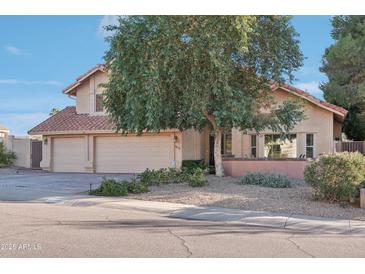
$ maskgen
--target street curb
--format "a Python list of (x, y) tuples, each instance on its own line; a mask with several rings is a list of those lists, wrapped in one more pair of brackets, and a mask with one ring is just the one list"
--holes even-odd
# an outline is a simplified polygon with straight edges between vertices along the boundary
[(288, 214), (267, 212), (263, 211), (247, 211), (243, 210), (217, 207), (206, 207), (182, 204), (164, 202), (148, 201), (125, 198), (93, 197), (85, 195), (81, 195), (76, 197), (55, 197), (48, 201), (43, 199), (42, 202), (82, 207), (94, 206), (98, 207), (125, 210), (133, 210), (158, 213), (163, 214), (171, 218), (191, 220), (219, 222), (236, 224), (284, 229), (290, 231), (300, 231), (310, 233), (319, 233), (354, 234), (365, 235), (365, 221), (350, 220), (342, 219), (318, 217), (314, 216)]

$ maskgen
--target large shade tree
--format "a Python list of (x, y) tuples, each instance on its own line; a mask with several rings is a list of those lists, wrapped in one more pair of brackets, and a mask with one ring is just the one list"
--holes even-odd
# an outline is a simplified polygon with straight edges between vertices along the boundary
[(325, 99), (330, 102), (346, 108), (349, 112), (344, 123), (344, 130), (348, 138), (355, 140), (365, 140), (365, 16), (334, 16), (332, 20), (332, 37), (336, 42), (326, 49), (323, 59), (322, 72), (327, 73), (328, 81), (322, 84), (321, 88), (324, 92)]
[(146, 131), (158, 132), (163, 129), (172, 128), (183, 130), (193, 128), (199, 131), (209, 126), (215, 138), (214, 152), (216, 175), (224, 176), (221, 151), (221, 133), (236, 127), (241, 130), (254, 129), (258, 131), (268, 128), (280, 133), (287, 132), (304, 117), (299, 102), (290, 101), (276, 105), (271, 93), (269, 80), (280, 81), (293, 80), (292, 72), (303, 64), (295, 29), (291, 26), (289, 17), (281, 16), (132, 16), (119, 19), (119, 25), (107, 27), (115, 33), (109, 38), (110, 48), (104, 57), (110, 73), (110, 79), (106, 85), (105, 105), (118, 131), (141, 134)]

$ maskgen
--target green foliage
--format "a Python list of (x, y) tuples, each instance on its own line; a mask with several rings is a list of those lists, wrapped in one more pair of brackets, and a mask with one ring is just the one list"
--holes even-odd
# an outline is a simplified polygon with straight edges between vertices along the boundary
[[(287, 16), (129, 16), (120, 18), (118, 25), (107, 27), (116, 33), (108, 39), (110, 47), (105, 56), (105, 60), (110, 72), (108, 81), (105, 85), (105, 106), (118, 131), (141, 134), (145, 131), (157, 132), (163, 129), (176, 128), (182, 130), (194, 128), (200, 130), (208, 126), (217, 133), (224, 128), (255, 129), (259, 131), (268, 128), (277, 131), (287, 132), (298, 122), (303, 119), (303, 111), (298, 102), (292, 100), (278, 106), (272, 97), (268, 80), (281, 81), (293, 79), (293, 71), (301, 66), (303, 57), (300, 51), (297, 35)], [(259, 112), (262, 108), (271, 109), (271, 113), (267, 114)]]
[(126, 181), (124, 182), (127, 186), (128, 193), (138, 194), (141, 193), (148, 192), (148, 186), (144, 183), (140, 181), (136, 178), (132, 178), (131, 181)]
[(16, 158), (16, 156), (14, 152), (8, 152), (5, 147), (3, 143), (1, 141), (0, 144), (0, 167), (3, 167), (12, 165)]
[(257, 185), (266, 187), (279, 188), (287, 188), (291, 187), (291, 181), (287, 176), (279, 174), (271, 173), (252, 172), (248, 172), (245, 176), (242, 177), (239, 183), (239, 184), (246, 185)]
[(199, 168), (204, 169), (208, 168), (206, 162), (205, 164), (205, 160), (183, 160), (182, 163), (182, 168), (194, 169)]
[(52, 108), (52, 109), (49, 114), (49, 116), (53, 116), (59, 112), (60, 112), (60, 109), (58, 108)]
[(357, 152), (354, 153), (344, 152), (331, 155), (326, 155), (321, 157), (306, 167), (304, 175), (305, 175), (305, 180), (313, 189), (315, 198), (327, 200), (331, 202), (348, 202), (350, 198), (353, 198), (357, 196), (359, 192), (359, 188), (363, 185), (365, 178), (365, 159), (363, 155)]
[(103, 180), (100, 187), (90, 192), (91, 195), (106, 196), (127, 196), (128, 194), (128, 185), (123, 182), (119, 182), (114, 179), (111, 179), (103, 178)]
[(108, 196), (127, 196), (129, 192), (130, 193), (137, 194), (141, 193), (148, 192), (148, 188), (146, 184), (140, 181), (136, 178), (132, 178), (130, 181), (124, 180), (119, 181), (114, 179), (103, 178), (102, 182), (100, 187), (90, 192), (91, 195)]
[(201, 187), (205, 185), (206, 185), (207, 182), (206, 175), (208, 171), (207, 169), (197, 168), (195, 168), (187, 177), (187, 181), (190, 186), (195, 187)]
[(194, 169), (190, 168), (184, 168), (181, 170), (171, 168), (165, 169), (167, 168), (163, 168), (158, 170), (150, 170), (148, 169), (138, 175), (138, 179), (142, 182), (148, 186), (167, 184), (174, 183), (187, 183), (191, 186), (195, 187), (198, 186), (202, 186), (206, 184), (206, 180), (205, 176), (208, 171), (207, 169), (195, 168)]
[(148, 192), (148, 186), (160, 185), (174, 183), (187, 183), (193, 187), (199, 187), (204, 186), (207, 182), (205, 175), (207, 174), (207, 169), (195, 168), (184, 168), (181, 170), (170, 168), (163, 168), (158, 170), (152, 170), (146, 169), (146, 170), (130, 180), (124, 180), (120, 181), (113, 179), (103, 178), (102, 182), (99, 188), (93, 190), (88, 194), (103, 196), (126, 196), (130, 193), (136, 194)]
[(302, 117), (295, 102), (289, 102), (284, 106), (273, 107), (272, 115), (264, 115), (257, 111), (262, 106), (273, 103), (267, 79), (272, 79), (277, 81), (284, 80), (284, 75), (292, 79), (291, 73), (303, 63), (295, 30), (291, 25), (288, 17), (282, 16), (132, 16), (120, 20), (119, 25), (114, 27), (115, 35), (109, 39), (110, 48), (105, 57), (111, 73), (106, 88), (105, 104), (118, 130), (141, 133), (145, 130), (154, 131), (170, 128), (188, 129), (192, 128), (201, 129), (207, 125), (212, 126), (212, 121), (206, 115), (214, 116), (214, 126), (230, 128), (237, 127), (242, 129), (253, 128), (262, 129), (268, 126), (280, 131), (280, 123), (291, 126)]
[(159, 185), (173, 183), (181, 183), (181, 174), (182, 172), (176, 169), (172, 168), (164, 168), (157, 170), (153, 170), (147, 169), (143, 172), (138, 175), (138, 179), (149, 186), (155, 185)]
[(333, 29), (332, 36), (336, 42), (328, 48), (327, 48), (323, 57), (321, 71), (327, 74), (329, 81), (321, 85), (321, 89), (323, 90), (325, 99), (329, 102), (339, 105), (349, 110), (349, 114), (346, 119), (345, 123), (344, 130), (348, 138), (355, 140), (364, 140), (365, 136), (365, 65), (364, 61), (365, 51), (365, 16), (334, 16), (332, 20)]

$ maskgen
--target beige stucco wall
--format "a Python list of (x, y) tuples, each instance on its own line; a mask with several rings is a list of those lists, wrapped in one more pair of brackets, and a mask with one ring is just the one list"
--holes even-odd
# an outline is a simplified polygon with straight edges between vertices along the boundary
[(14, 162), (14, 166), (18, 167), (31, 168), (31, 139), (27, 137), (16, 137), (12, 135), (10, 135), (9, 137), (8, 135), (7, 146), (8, 150), (14, 152), (16, 155), (16, 159)]
[(89, 86), (89, 80), (87, 80), (81, 85), (77, 88), (76, 95), (76, 109), (77, 113), (81, 114), (85, 114), (90, 113), (90, 100), (89, 95), (90, 97)]
[(334, 126), (333, 133), (334, 139), (342, 140), (342, 123), (341, 123), (336, 120), (334, 120)]
[(53, 141), (51, 136), (43, 136), (42, 141), (42, 159), (40, 163), (40, 167), (44, 170), (51, 171), (51, 163), (52, 165), (51, 157), (51, 153), (52, 141)]
[(205, 147), (204, 132), (201, 132), (191, 129), (182, 132), (182, 160), (197, 160), (204, 159)]
[(304, 175), (304, 171), (307, 164), (307, 162), (303, 160), (299, 160), (295, 159), (291, 160), (270, 160), (240, 159), (228, 159), (223, 161), (223, 163), (226, 175), (234, 177), (240, 177), (245, 175), (249, 172), (253, 172), (276, 173), (286, 175), (291, 178), (298, 179), (303, 179)]
[(76, 93), (76, 107), (77, 113), (82, 113), (82, 114), (86, 113), (94, 115), (102, 115), (106, 113), (95, 112), (95, 95), (103, 92), (103, 88), (99, 85), (107, 81), (107, 73), (105, 72), (98, 71), (86, 80), (77, 88)]

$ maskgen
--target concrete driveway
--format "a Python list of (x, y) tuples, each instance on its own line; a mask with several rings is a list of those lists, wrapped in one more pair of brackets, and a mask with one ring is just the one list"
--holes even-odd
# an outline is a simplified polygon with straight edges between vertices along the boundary
[(71, 196), (76, 195), (89, 190), (91, 183), (93, 189), (99, 186), (103, 176), (110, 177), (114, 177), (120, 179), (128, 179), (131, 175), (101, 174), (73, 173), (52, 173), (35, 170), (0, 169), (0, 200), (5, 201), (30, 201), (45, 198)]

